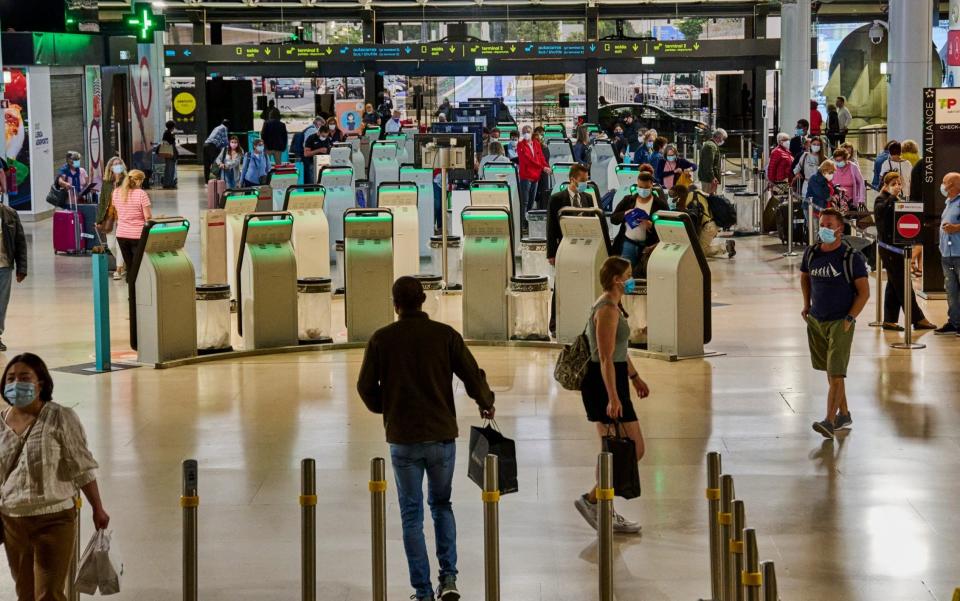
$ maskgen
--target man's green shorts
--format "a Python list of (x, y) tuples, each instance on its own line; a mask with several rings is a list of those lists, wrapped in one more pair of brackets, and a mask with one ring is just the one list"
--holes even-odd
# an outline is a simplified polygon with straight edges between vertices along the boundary
[(845, 320), (827, 321), (819, 321), (811, 316), (807, 317), (808, 326), (807, 330), (809, 346), (813, 368), (820, 371), (826, 371), (829, 376), (846, 376), (854, 336), (855, 324), (850, 324), (849, 330), (844, 331)]

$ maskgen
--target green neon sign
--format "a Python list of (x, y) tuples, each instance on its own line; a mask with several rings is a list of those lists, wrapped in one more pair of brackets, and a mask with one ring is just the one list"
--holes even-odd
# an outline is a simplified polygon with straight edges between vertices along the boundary
[(392, 221), (392, 217), (388, 215), (380, 215), (376, 216), (348, 216), (344, 219), (348, 222), (387, 222)]
[(131, 15), (127, 16), (125, 21), (128, 27), (135, 30), (138, 41), (145, 42), (153, 42), (153, 34), (155, 30), (163, 30), (165, 27), (165, 18), (161, 15), (155, 15), (152, 9), (152, 5), (148, 3), (136, 2), (131, 5)]
[(492, 213), (488, 214), (470, 213), (463, 213), (462, 217), (464, 221), (504, 221), (508, 220), (509, 215), (502, 213)]

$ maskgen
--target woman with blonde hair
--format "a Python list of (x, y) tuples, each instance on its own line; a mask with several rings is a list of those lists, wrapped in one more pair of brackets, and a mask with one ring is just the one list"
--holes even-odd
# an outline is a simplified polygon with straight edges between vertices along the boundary
[(130, 280), (130, 267), (146, 221), (152, 218), (150, 198), (142, 188), (145, 175), (142, 171), (134, 169), (130, 171), (119, 187), (114, 190), (112, 199), (118, 215), (116, 231), (117, 240), (124, 262), (128, 266), (127, 273), (127, 284), (134, 284)]
[(107, 161), (104, 170), (104, 178), (101, 185), (96, 225), (99, 233), (107, 237), (107, 247), (116, 259), (116, 269), (113, 275), (113, 280), (119, 280), (123, 277), (125, 266), (120, 251), (116, 236), (117, 218), (116, 208), (113, 202), (113, 191), (121, 185), (127, 175), (127, 169), (125, 164), (119, 156), (114, 156)]

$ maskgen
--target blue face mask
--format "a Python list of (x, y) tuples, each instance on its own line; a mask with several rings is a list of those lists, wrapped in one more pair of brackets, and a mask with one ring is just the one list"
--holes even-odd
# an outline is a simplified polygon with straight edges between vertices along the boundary
[(7, 401), (14, 406), (20, 408), (26, 407), (33, 403), (36, 397), (36, 390), (35, 385), (31, 382), (22, 382), (16, 381), (7, 383), (4, 387), (4, 396)]
[(263, 150), (263, 147), (261, 146), (255, 146), (254, 149), (254, 153), (257, 154), (261, 154)]
[(647, 198), (651, 196), (652, 192), (652, 190), (648, 188), (638, 188), (637, 192), (640, 197), (643, 198)]
[(578, 191), (582, 193), (585, 193), (589, 191), (589, 187), (587, 182), (579, 182), (577, 188), (578, 186)]
[(838, 169), (843, 168), (846, 166), (846, 162), (844, 161), (836, 161), (835, 164)]
[(631, 294), (635, 291), (636, 287), (636, 283), (635, 279), (631, 278), (623, 283), (624, 290), (625, 294)]
[(804, 134), (804, 130), (799, 128), (795, 130), (795, 134), (798, 136), (802, 136)]
[(646, 146), (648, 149), (652, 149), (654, 145), (654, 142), (648, 142), (650, 141), (646, 142)]
[(75, 168), (80, 168), (80, 164), (81, 164), (79, 160), (75, 160), (72, 162), (72, 166)]
[(670, 198), (668, 200), (668, 206), (670, 210), (675, 210), (677, 207), (677, 203), (676, 199)]
[(832, 229), (825, 227), (819, 227), (819, 237), (821, 241), (827, 244), (833, 244), (836, 240), (836, 232)]

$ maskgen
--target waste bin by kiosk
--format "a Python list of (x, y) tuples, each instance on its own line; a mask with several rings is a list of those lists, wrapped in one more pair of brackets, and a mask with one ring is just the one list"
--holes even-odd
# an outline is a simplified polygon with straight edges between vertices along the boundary
[(297, 263), (297, 279), (325, 277), (330, 276), (329, 237), (329, 228), (324, 209), (326, 190), (322, 185), (306, 185), (302, 186), (292, 186), (287, 189), (282, 209), (294, 216), (292, 241)]
[[(477, 181), (471, 182), (470, 191), (470, 206), (487, 206), (502, 207), (510, 212), (513, 230), (512, 234), (514, 241), (520, 240), (520, 224), (519, 203), (514, 204), (507, 181)], [(519, 248), (515, 243), (514, 248), (515, 252), (519, 253)]]
[(224, 196), (224, 207), (226, 227), (226, 270), (233, 300), (237, 300), (237, 286), (236, 277), (238, 260), (242, 245), (241, 241), (244, 221), (247, 215), (256, 211), (259, 191), (255, 189), (240, 189), (236, 190), (228, 190)]
[(292, 346), (298, 345), (297, 265), (292, 240), (294, 216), (287, 212), (264, 212), (249, 214), (244, 217), (240, 254), (236, 271), (238, 302), (237, 325), (246, 350)]
[(325, 188), (324, 208), (329, 230), (328, 241), (330, 245), (328, 260), (333, 263), (335, 257), (334, 241), (343, 239), (343, 216), (346, 210), (355, 206), (354, 178), (355, 174), (353, 169), (349, 167), (338, 167), (326, 166), (319, 171), (318, 182)]
[(430, 256), (430, 239), (434, 230), (434, 193), (433, 170), (429, 168), (418, 168), (412, 165), (402, 165), (399, 172), (400, 176), (400, 181), (413, 183), (417, 188), (418, 226), (418, 251), (421, 258)]
[(373, 196), (368, 202), (368, 206), (377, 207), (377, 188), (380, 183), (398, 181), (399, 177), (398, 146), (396, 141), (376, 141), (371, 148), (371, 157), (368, 178), (372, 183)]
[(411, 162), (414, 158), (408, 154), (406, 142), (407, 140), (407, 136), (401, 133), (397, 134), (387, 134), (385, 137), (385, 141), (395, 143), (397, 148), (396, 158), (399, 166), (400, 165)]
[(283, 210), (287, 190), (290, 186), (294, 186), (298, 185), (298, 176), (295, 165), (291, 164), (281, 164), (272, 168), (269, 178), (269, 183), (272, 193), (272, 211), (279, 211)]
[(419, 273), (419, 243), (418, 192), (416, 186), (410, 182), (383, 182), (378, 187), (379, 208), (390, 209), (393, 217), (393, 275), (394, 279), (407, 275), (412, 276)]
[(366, 342), (377, 329), (394, 322), (394, 310), (392, 301), (393, 269), (393, 216), (390, 209), (378, 208), (374, 209), (349, 209), (344, 216), (345, 248), (345, 311), (348, 342)]
[(487, 164), (481, 171), (481, 178), (485, 181), (498, 181), (506, 183), (508, 187), (510, 195), (510, 203), (509, 207), (512, 214), (514, 225), (514, 240), (520, 240), (520, 234), (521, 224), (523, 213), (523, 208), (519, 194), (517, 167), (511, 163), (492, 162)]
[(510, 335), (510, 318), (506, 296), (509, 286), (510, 278), (514, 276), (514, 257), (511, 214), (505, 207), (471, 206), (464, 209), (462, 214), (463, 230), (463, 282), (462, 311), (463, 331), (465, 338), (476, 340), (507, 340)]
[(155, 364), (167, 361), (197, 356), (197, 329), (195, 303), (195, 269), (184, 247), (190, 223), (181, 217), (150, 220), (145, 224), (142, 245), (143, 253), (135, 283), (138, 362)]
[(572, 342), (582, 332), (591, 308), (602, 290), (599, 280), (599, 270), (609, 254), (610, 240), (603, 213), (597, 209), (565, 208), (560, 211), (560, 225), (563, 236), (557, 251), (555, 264), (556, 330), (558, 341), (565, 343)]
[(590, 179), (596, 183), (600, 191), (601, 195), (605, 195), (611, 190), (616, 189), (617, 180), (615, 172), (617, 164), (612, 144), (607, 140), (595, 140), (592, 144), (590, 171)]
[(647, 267), (647, 317), (648, 349), (655, 357), (673, 360), (704, 355), (704, 345), (711, 340), (711, 272), (699, 243), (697, 234), (689, 215), (680, 212), (662, 211), (653, 216), (660, 242), (650, 256)]

